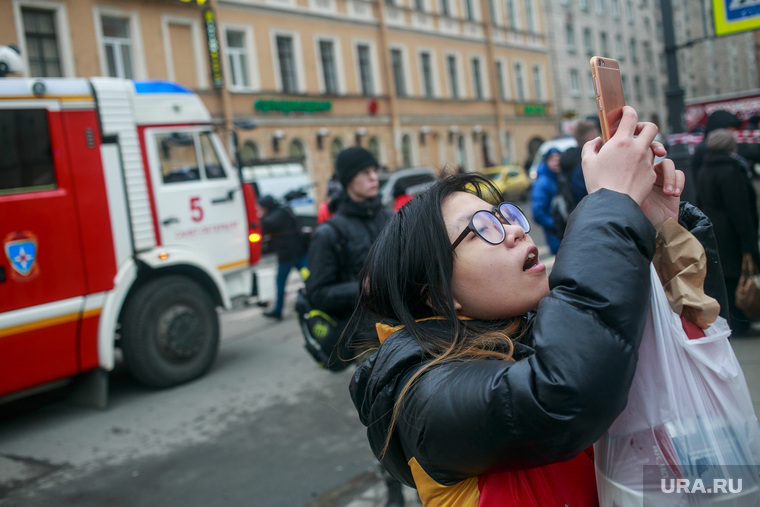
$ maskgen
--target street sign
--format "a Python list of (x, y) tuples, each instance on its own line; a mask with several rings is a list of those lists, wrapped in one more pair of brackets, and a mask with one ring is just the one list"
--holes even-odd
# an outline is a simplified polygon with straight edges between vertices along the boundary
[(713, 11), (715, 31), (716, 35), (720, 36), (752, 30), (760, 28), (760, 0), (713, 0)]

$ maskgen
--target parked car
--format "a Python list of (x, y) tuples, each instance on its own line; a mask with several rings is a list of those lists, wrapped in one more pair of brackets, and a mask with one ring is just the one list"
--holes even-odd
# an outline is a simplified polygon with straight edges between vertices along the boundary
[(420, 167), (416, 168), (402, 169), (392, 172), (379, 174), (379, 181), (380, 185), (379, 192), (381, 196), (382, 205), (388, 208), (392, 208), (394, 203), (393, 189), (397, 184), (404, 188), (407, 194), (415, 195), (430, 187), (438, 178), (437, 174), (432, 168), (426, 167)]
[(516, 165), (507, 165), (505, 166), (495, 166), (482, 169), (480, 173), (489, 178), (500, 192), (500, 197), (507, 201), (524, 200), (528, 198), (532, 184), (532, 180), (528, 177), (527, 173), (523, 167)]
[(556, 148), (563, 153), (570, 148), (578, 146), (576, 140), (571, 136), (564, 136), (546, 141), (542, 143), (535, 155), (529, 170), (529, 178), (534, 181), (537, 176), (537, 168), (543, 157), (548, 150), (552, 148)]

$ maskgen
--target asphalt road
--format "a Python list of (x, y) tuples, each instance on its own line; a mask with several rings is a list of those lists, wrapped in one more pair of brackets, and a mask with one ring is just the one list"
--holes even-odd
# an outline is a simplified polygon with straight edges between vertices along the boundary
[(219, 356), (211, 372), (194, 383), (158, 392), (140, 387), (119, 367), (111, 376), (109, 408), (100, 410), (77, 406), (51, 395), (0, 409), (0, 506), (179, 506), (242, 505), (277, 507), (344, 505), (345, 500), (376, 481), (375, 462), (347, 392), (351, 370), (336, 374), (318, 369), (302, 347), (302, 338), (293, 314), (278, 324), (263, 318), (259, 307), (246, 307), (222, 317), (223, 339)]

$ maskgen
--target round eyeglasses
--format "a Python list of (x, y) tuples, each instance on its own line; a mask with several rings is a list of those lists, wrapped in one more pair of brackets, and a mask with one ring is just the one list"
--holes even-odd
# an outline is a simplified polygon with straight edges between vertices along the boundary
[(452, 250), (458, 246), (470, 232), (474, 232), (484, 241), (493, 245), (497, 245), (503, 242), (506, 237), (506, 233), (504, 229), (503, 224), (520, 226), (526, 235), (530, 230), (530, 224), (527, 218), (521, 209), (515, 204), (506, 202), (502, 202), (497, 207), (492, 210), (483, 210), (475, 212), (472, 216), (468, 225), (454, 242), (452, 245)]

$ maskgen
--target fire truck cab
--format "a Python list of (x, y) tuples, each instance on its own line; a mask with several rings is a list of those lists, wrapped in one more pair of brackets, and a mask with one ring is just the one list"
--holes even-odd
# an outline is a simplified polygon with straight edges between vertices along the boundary
[(108, 372), (114, 368), (115, 349), (120, 347), (127, 370), (139, 381), (151, 387), (168, 387), (197, 378), (210, 368), (218, 352), (220, 331), (217, 308), (230, 309), (235, 298), (251, 296), (252, 267), (260, 258), (260, 234), (253, 189), (242, 183), (213, 127), (210, 115), (197, 95), (175, 83), (101, 78), (84, 79), (0, 79), (0, 361), (0, 402), (45, 386), (76, 378), (87, 378), (93, 404), (105, 405)]

